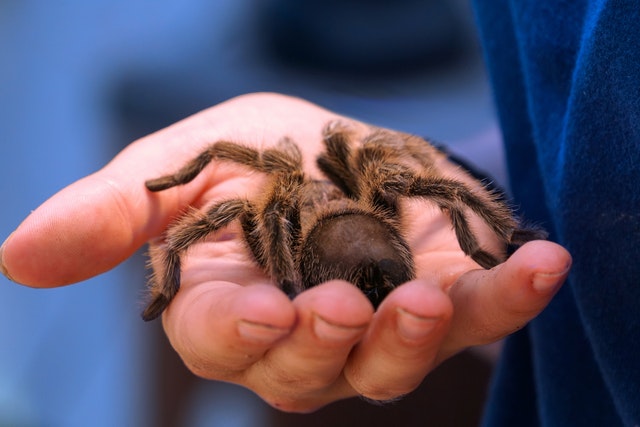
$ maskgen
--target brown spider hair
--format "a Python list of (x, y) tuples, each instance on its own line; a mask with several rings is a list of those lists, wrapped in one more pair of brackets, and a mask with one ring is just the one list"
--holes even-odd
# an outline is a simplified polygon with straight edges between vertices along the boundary
[(190, 182), (212, 161), (226, 161), (243, 165), (269, 176), (263, 197), (253, 200), (238, 198), (216, 202), (201, 210), (194, 209), (168, 228), (163, 249), (150, 284), (151, 302), (142, 315), (147, 321), (160, 315), (179, 290), (181, 257), (189, 247), (236, 220), (240, 222), (246, 246), (259, 266), (281, 289), (292, 297), (308, 288), (332, 279), (346, 280), (359, 287), (376, 307), (393, 288), (416, 277), (414, 261), (401, 224), (402, 213), (400, 203), (401, 198), (420, 198), (432, 201), (448, 214), (461, 249), (482, 267), (491, 268), (504, 260), (505, 254), (495, 255), (481, 247), (469, 224), (468, 211), (475, 213), (505, 245), (519, 245), (527, 241), (546, 237), (541, 230), (523, 227), (502, 198), (481, 186), (474, 190), (461, 181), (443, 176), (434, 163), (443, 154), (424, 140), (412, 135), (375, 128), (361, 140), (354, 141), (354, 133), (344, 122), (334, 121), (323, 128), (324, 152), (317, 157), (317, 165), (327, 179), (312, 179), (303, 171), (301, 154), (296, 144), (285, 136), (276, 147), (261, 151), (228, 141), (220, 141), (213, 144), (175, 173), (145, 182), (147, 188), (154, 192)]

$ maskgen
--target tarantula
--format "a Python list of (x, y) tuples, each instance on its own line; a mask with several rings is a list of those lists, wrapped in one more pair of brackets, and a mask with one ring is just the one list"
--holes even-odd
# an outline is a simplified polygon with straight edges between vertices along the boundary
[(296, 144), (285, 136), (276, 147), (261, 151), (228, 141), (216, 142), (174, 174), (147, 181), (146, 186), (153, 193), (190, 182), (213, 160), (234, 162), (266, 174), (270, 177), (262, 198), (256, 201), (239, 198), (216, 202), (202, 210), (193, 210), (167, 229), (161, 261), (150, 283), (151, 302), (141, 316), (148, 321), (160, 316), (180, 288), (181, 256), (189, 247), (236, 220), (240, 223), (246, 245), (256, 262), (284, 292), (292, 297), (308, 288), (332, 279), (343, 279), (359, 287), (376, 307), (391, 290), (415, 277), (414, 259), (401, 228), (400, 198), (420, 198), (432, 201), (449, 216), (461, 249), (482, 267), (491, 268), (504, 260), (504, 255), (497, 256), (483, 249), (469, 226), (468, 211), (475, 212), (505, 245), (520, 245), (527, 241), (546, 237), (541, 230), (522, 227), (510, 208), (499, 196), (486, 189), (472, 189), (462, 182), (443, 176), (435, 166), (435, 160), (442, 155), (434, 146), (416, 136), (375, 128), (359, 141), (353, 141), (353, 131), (345, 124), (336, 120), (323, 128), (324, 152), (317, 157), (317, 165), (328, 180), (310, 179), (302, 169), (302, 155)]

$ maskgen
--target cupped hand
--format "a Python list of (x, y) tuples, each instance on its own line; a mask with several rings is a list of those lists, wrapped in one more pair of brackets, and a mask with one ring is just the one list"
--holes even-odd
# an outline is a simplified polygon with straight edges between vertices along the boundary
[[(238, 226), (232, 226), (189, 250), (183, 261), (181, 289), (163, 316), (163, 326), (173, 346), (193, 373), (206, 378), (234, 382), (252, 389), (271, 405), (289, 411), (311, 411), (336, 400), (358, 395), (377, 400), (394, 399), (413, 390), (436, 365), (466, 347), (493, 342), (524, 326), (547, 305), (568, 274), (572, 259), (565, 249), (551, 242), (537, 241), (523, 245), (504, 263), (485, 271), (462, 253), (446, 216), (426, 202), (407, 201), (408, 239), (415, 256), (418, 278), (394, 290), (375, 312), (366, 297), (356, 287), (341, 281), (328, 282), (305, 291), (291, 301), (258, 270), (241, 241)], [(321, 129), (327, 122), (340, 116), (299, 99), (273, 94), (255, 94), (239, 97), (211, 108), (131, 144), (102, 169), (62, 190), (33, 212), (4, 243), (1, 254), (2, 272), (16, 282), (35, 287), (53, 287), (78, 282), (113, 268), (146, 242), (157, 248), (166, 226), (190, 205), (200, 207), (213, 201), (234, 197), (251, 197), (259, 192), (262, 176), (236, 164), (213, 163), (191, 183), (152, 194), (143, 186), (146, 180), (173, 172), (209, 144), (222, 138), (260, 148), (274, 145), (285, 134), (300, 145), (308, 173), (317, 175), (313, 160), (321, 148)], [(461, 173), (444, 162), (441, 169), (452, 176)], [(489, 247), (495, 244), (486, 231), (480, 240)], [(364, 125), (350, 120), (355, 129), (365, 129)]]

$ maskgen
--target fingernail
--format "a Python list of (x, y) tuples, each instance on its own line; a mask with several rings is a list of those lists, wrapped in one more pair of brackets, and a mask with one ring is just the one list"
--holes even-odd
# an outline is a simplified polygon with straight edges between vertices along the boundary
[(433, 318), (418, 316), (402, 308), (397, 308), (397, 329), (399, 334), (406, 339), (410, 341), (417, 341), (425, 339), (434, 329), (440, 320), (439, 318)]
[(334, 323), (329, 321), (318, 314), (314, 314), (313, 323), (313, 329), (316, 336), (322, 340), (340, 342), (344, 342), (353, 340), (360, 336), (365, 330), (366, 326), (351, 326)]
[(4, 251), (9, 238), (7, 238), (2, 244), (0, 247), (0, 272), (8, 279), (13, 281), (4, 263)]
[(239, 320), (237, 326), (238, 333), (244, 338), (264, 344), (267, 344), (275, 342), (289, 334), (289, 329), (247, 320)]
[(563, 283), (567, 273), (569, 269), (560, 273), (553, 273), (549, 274), (545, 273), (538, 273), (534, 275), (532, 282), (532, 288), (539, 293), (546, 294), (556, 290)]

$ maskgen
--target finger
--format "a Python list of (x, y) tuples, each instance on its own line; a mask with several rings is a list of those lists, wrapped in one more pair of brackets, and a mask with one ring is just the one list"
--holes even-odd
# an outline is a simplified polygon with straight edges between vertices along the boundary
[(149, 193), (144, 186), (144, 181), (174, 170), (196, 154), (205, 146), (217, 140), (226, 138), (253, 144), (273, 142), (288, 133), (298, 141), (319, 141), (321, 125), (335, 115), (302, 100), (271, 94), (261, 94), (237, 98), (193, 116), (168, 128), (137, 141), (125, 149), (104, 168), (62, 190), (29, 215), (4, 244), (1, 257), (3, 273), (16, 282), (39, 287), (59, 286), (83, 280), (109, 270), (132, 254), (146, 241), (159, 234), (173, 218), (207, 189), (230, 178), (223, 173), (200, 175), (190, 184), (158, 193)]
[(339, 281), (333, 281), (312, 288), (300, 294), (294, 301), (298, 316), (298, 321), (295, 331), (285, 340), (268, 352), (265, 357), (253, 366), (249, 372), (248, 386), (274, 407), (291, 412), (305, 412), (316, 409), (338, 399), (354, 396), (354, 391), (346, 386), (340, 379), (343, 368), (352, 348), (365, 332), (373, 314), (373, 307), (363, 294), (351, 284)]
[(226, 282), (209, 282), (183, 289), (179, 292), (163, 315), (163, 324), (167, 337), (188, 368), (195, 374), (204, 378), (244, 383), (245, 371), (263, 356), (271, 347), (291, 333), (296, 324), (296, 313), (291, 301), (276, 287), (269, 285), (257, 285), (244, 287)]
[[(56, 194), (29, 215), (11, 235), (4, 244), (2, 258), (3, 268), (11, 279), (19, 283), (41, 287), (64, 285), (82, 280), (110, 269), (129, 256), (147, 240), (162, 229), (179, 208), (195, 196), (195, 188), (186, 189), (179, 200), (174, 191), (158, 196), (149, 193), (144, 186), (144, 180), (160, 173), (157, 165), (167, 165), (167, 160), (181, 158), (174, 140), (185, 141), (198, 129), (195, 120), (189, 119), (183, 123), (136, 142), (128, 147), (101, 170), (72, 184)], [(183, 157), (187, 151), (182, 147)]]
[(533, 241), (522, 246), (504, 263), (490, 270), (473, 270), (461, 276), (448, 291), (454, 304), (455, 312), (450, 333), (444, 346), (441, 357), (445, 358), (465, 347), (493, 342), (521, 328), (545, 308), (567, 277), (571, 264), (571, 256), (565, 249), (555, 243), (544, 241)]
[(373, 322), (366, 336), (353, 352), (345, 369), (345, 376), (352, 387), (362, 396), (375, 400), (385, 400), (394, 399), (410, 392), (416, 388), (432, 368), (440, 345), (447, 331), (452, 312), (452, 305), (448, 298), (440, 288), (423, 280), (417, 280), (401, 286), (388, 295), (377, 311)]

